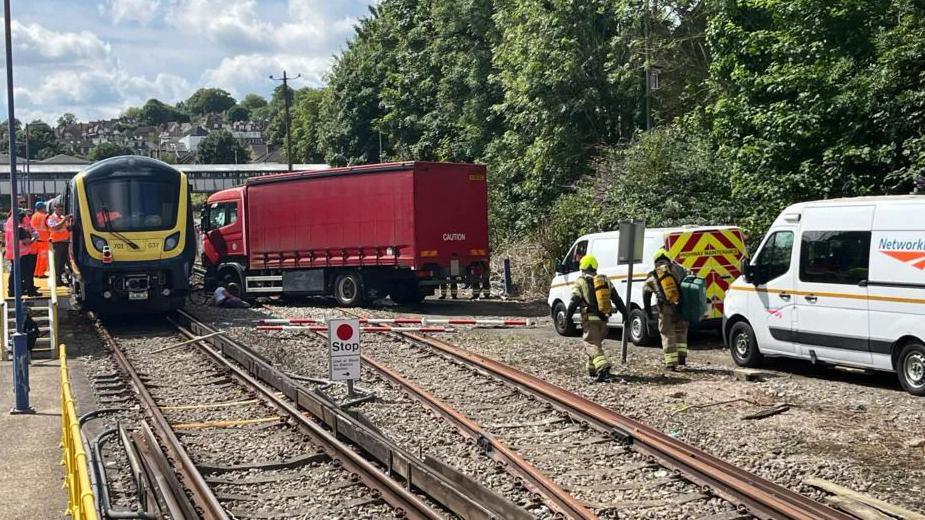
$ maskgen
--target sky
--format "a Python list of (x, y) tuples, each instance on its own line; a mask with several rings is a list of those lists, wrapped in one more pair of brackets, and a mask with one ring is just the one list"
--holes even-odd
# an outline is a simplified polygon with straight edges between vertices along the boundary
[[(81, 122), (116, 117), (129, 106), (139, 106), (152, 97), (171, 104), (187, 98), (199, 87), (223, 87), (239, 100), (252, 91), (267, 97), (276, 85), (268, 76), (281, 74), (284, 68), (290, 75), (302, 74), (302, 78), (292, 83), (293, 88), (322, 85), (334, 55), (344, 48), (359, 18), (369, 15), (369, 6), (379, 0), (11, 0), (15, 113), (17, 119), (28, 122), (38, 118), (53, 124), (62, 113), (72, 112)], [(0, 117), (7, 118), (4, 60)]]

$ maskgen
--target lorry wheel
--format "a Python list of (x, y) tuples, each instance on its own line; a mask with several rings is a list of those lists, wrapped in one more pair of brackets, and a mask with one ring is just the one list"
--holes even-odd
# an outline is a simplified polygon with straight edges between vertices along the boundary
[(364, 301), (365, 295), (361, 276), (355, 272), (351, 271), (339, 275), (335, 280), (334, 289), (334, 296), (340, 306), (349, 307), (353, 307), (361, 305)]
[(557, 302), (554, 306), (552, 312), (553, 321), (556, 332), (561, 335), (569, 337), (577, 335), (577, 329), (574, 322), (567, 322), (566, 317), (567, 307), (561, 302)]
[(745, 367), (756, 367), (760, 365), (763, 358), (759, 350), (753, 329), (746, 321), (741, 321), (734, 324), (730, 331), (729, 338), (729, 346), (734, 361), (737, 365)]
[(899, 380), (903, 388), (908, 392), (917, 396), (925, 396), (925, 346), (919, 343), (912, 343), (905, 346), (900, 354), (897, 366), (897, 372)]
[(630, 339), (634, 345), (641, 346), (653, 345), (656, 341), (656, 337), (649, 333), (649, 319), (643, 310), (639, 309), (632, 309), (629, 314), (629, 325)]

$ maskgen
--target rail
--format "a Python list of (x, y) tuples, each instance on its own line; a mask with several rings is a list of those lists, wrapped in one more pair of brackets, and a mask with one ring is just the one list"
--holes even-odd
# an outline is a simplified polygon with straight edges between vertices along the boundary
[(639, 451), (653, 456), (667, 466), (678, 470), (690, 480), (713, 490), (717, 495), (745, 507), (755, 516), (768, 519), (809, 520), (854, 520), (853, 516), (848, 515), (760, 477), (641, 423), (541, 379), (489, 358), (478, 355), (440, 339), (399, 331), (399, 336), (418, 345), (436, 350), (464, 364), (478, 368), (600, 430), (626, 439)]
[(85, 449), (69, 379), (66, 346), (60, 344), (59, 351), (61, 378), (62, 437), (63, 461), (65, 468), (65, 485), (68, 491), (68, 512), (73, 520), (95, 520), (99, 519), (95, 505), (96, 501), (92, 489), (89, 476), (88, 459)]

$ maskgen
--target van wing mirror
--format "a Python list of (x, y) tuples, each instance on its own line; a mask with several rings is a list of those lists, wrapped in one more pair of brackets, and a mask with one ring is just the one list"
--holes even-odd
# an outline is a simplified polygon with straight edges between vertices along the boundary
[(566, 267), (562, 261), (558, 260), (556, 260), (555, 265), (555, 270), (556, 274), (565, 274), (566, 272)]
[(743, 279), (748, 283), (753, 283), (754, 275), (755, 275), (753, 266), (751, 264), (750, 258), (744, 256), (741, 260), (740, 270), (743, 276)]
[(201, 209), (200, 214), (200, 228), (203, 233), (209, 231), (209, 208), (206, 203)]

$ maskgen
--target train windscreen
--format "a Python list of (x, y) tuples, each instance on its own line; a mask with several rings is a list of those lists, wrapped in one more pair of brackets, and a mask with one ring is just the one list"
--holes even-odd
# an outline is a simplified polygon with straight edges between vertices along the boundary
[(88, 183), (86, 190), (91, 218), (94, 228), (99, 231), (134, 232), (169, 230), (176, 225), (179, 199), (179, 183), (177, 179), (149, 177), (126, 177), (120, 176)]

